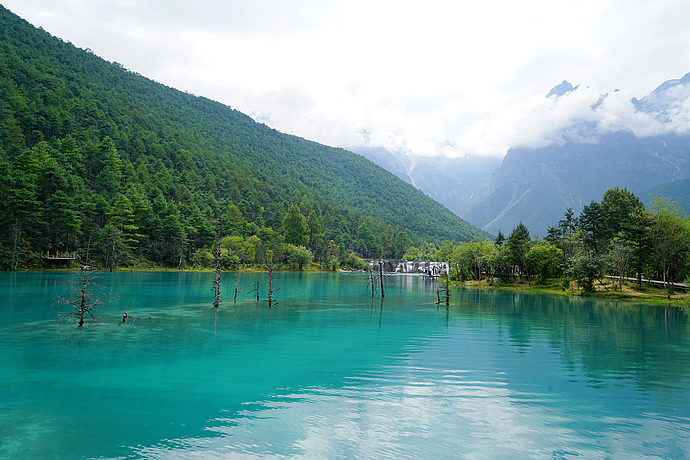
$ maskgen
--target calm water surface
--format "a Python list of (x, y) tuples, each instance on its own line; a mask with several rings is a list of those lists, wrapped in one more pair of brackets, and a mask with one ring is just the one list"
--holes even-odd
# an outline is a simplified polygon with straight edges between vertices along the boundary
[[(641, 458), (690, 459), (690, 322), (686, 310), (486, 290), (453, 289), (450, 309), (436, 307), (435, 284), (413, 276), (391, 277), (386, 299), (370, 297), (363, 275), (277, 274), (277, 307), (267, 308), (265, 274), (238, 274), (239, 301), (233, 304), (234, 273), (224, 274), (221, 309), (213, 310), (212, 273), (103, 273), (98, 280), (115, 299), (99, 311), (100, 325), (83, 327), (56, 323), (55, 295), (67, 295), (74, 273), (0, 273), (0, 459), (148, 458), (464, 458), (487, 459), (544, 458)], [(119, 325), (124, 311), (143, 319)], [(250, 291), (260, 281), (260, 302)]]

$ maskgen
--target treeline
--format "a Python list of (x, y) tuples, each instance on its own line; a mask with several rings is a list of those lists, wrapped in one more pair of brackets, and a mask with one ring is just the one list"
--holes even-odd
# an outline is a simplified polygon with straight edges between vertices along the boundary
[[(343, 266), (359, 268), (361, 261), (354, 254), (364, 257), (381, 256), (400, 259), (411, 242), (405, 230), (337, 204), (329, 204), (317, 194), (293, 197), (300, 205), (293, 205), (277, 220), (275, 212), (269, 215), (261, 205), (252, 221), (248, 220), (242, 210), (252, 209), (246, 201), (218, 198), (214, 194), (164, 176), (168, 171), (152, 174), (142, 168), (130, 178), (123, 174), (122, 161), (112, 140), (108, 137), (99, 144), (80, 148), (75, 139), (69, 136), (53, 144), (42, 140), (34, 148), (22, 150), (11, 162), (6, 157), (0, 164), (0, 192), (4, 229), (1, 259), (3, 268), (15, 270), (19, 267), (41, 267), (41, 254), (66, 255), (107, 268), (135, 266), (140, 267), (164, 266), (168, 267), (211, 266), (210, 258), (215, 243), (217, 219), (222, 218), (222, 255), (225, 268), (266, 263), (264, 256), (270, 248), (280, 262), (302, 265), (316, 262), (333, 269)], [(278, 221), (274, 228), (267, 224), (264, 215)], [(93, 161), (79, 161), (83, 155)]]
[[(227, 215), (222, 228), (228, 266), (262, 263), (267, 248), (281, 256), (302, 247), (310, 251), (312, 260), (329, 266), (353, 264), (352, 252), (361, 257), (402, 257), (407, 245), (423, 246), (486, 236), (422, 193), (358, 155), (277, 132), (224, 105), (161, 85), (34, 28), (0, 5), (0, 268), (41, 267), (40, 253), (67, 253), (102, 266), (177, 266), (203, 265), (215, 242), (217, 218)], [(291, 241), (283, 225), (295, 205), (310, 226), (308, 237)]]
[(481, 280), (486, 278), (487, 282), (508, 283), (516, 279), (543, 282), (549, 278), (561, 278), (564, 288), (574, 282), (587, 293), (594, 290), (596, 281), (608, 275), (618, 278), (620, 289), (623, 278), (633, 277), (641, 285), (643, 279), (662, 280), (669, 291), (673, 291), (673, 284), (690, 278), (690, 219), (672, 202), (662, 197), (655, 197), (647, 210), (637, 197), (626, 189), (611, 188), (604, 193), (601, 202), (591, 202), (577, 218), (570, 208), (556, 226), (549, 227), (546, 238), (531, 238), (528, 228), (522, 223), (515, 227), (507, 238), (500, 232), (495, 241), (476, 241), (455, 245), (448, 243), (439, 249), (436, 259), (450, 261), (451, 277), (457, 280)]

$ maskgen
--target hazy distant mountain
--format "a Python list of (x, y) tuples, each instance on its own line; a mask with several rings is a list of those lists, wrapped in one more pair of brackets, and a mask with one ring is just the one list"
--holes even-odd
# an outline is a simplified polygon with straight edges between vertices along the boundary
[(432, 157), (414, 157), (400, 153), (394, 153), (382, 148), (355, 147), (348, 149), (361, 155), (418, 188), (459, 216), (463, 215), (489, 187), (492, 173), (501, 165), (501, 159), (494, 157), (468, 156), (460, 158)]

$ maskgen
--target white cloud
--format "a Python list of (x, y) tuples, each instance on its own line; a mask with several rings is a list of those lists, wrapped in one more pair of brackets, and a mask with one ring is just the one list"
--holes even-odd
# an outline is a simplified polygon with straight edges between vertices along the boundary
[[(511, 145), (535, 145), (585, 136), (578, 122), (595, 122), (598, 130), (630, 129), (639, 135), (671, 129), (670, 125), (632, 111), (631, 96), (642, 97), (663, 81), (685, 75), (690, 57), (690, 4), (680, 0), (603, 0), (551, 2), (547, 0), (466, 2), (387, 0), (299, 0), (291, 3), (274, 0), (239, 1), (201, 0), (192, 3), (178, 0), (4, 0), (4, 6), (58, 36), (163, 83), (226, 103), (280, 130), (331, 145), (353, 146), (366, 142), (411, 154), (461, 156), (469, 153), (502, 156)], [(555, 102), (544, 98), (549, 89), (564, 79), (584, 86)], [(687, 108), (680, 106), (669, 112), (675, 130), (688, 130)], [(587, 107), (618, 86), (624, 91), (610, 94), (595, 111)]]

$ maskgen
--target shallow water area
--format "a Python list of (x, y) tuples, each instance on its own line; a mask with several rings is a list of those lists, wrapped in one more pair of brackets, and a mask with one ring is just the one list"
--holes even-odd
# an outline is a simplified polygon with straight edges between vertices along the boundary
[[(436, 306), (436, 283), (413, 275), (388, 277), (386, 297), (371, 296), (364, 275), (276, 273), (275, 307), (268, 308), (265, 273), (238, 273), (238, 302), (233, 302), (235, 273), (223, 273), (220, 310), (213, 310), (212, 273), (99, 273), (97, 280), (113, 301), (97, 311), (101, 323), (77, 328), (73, 323), (57, 323), (55, 297), (69, 295), (69, 282), (79, 275), (71, 272), (0, 273), (0, 387), (0, 458), (354, 458), (690, 458), (690, 326), (688, 310), (496, 290), (451, 289), (451, 307)], [(125, 311), (138, 319), (119, 324)], [(260, 300), (251, 291), (259, 281)]]

